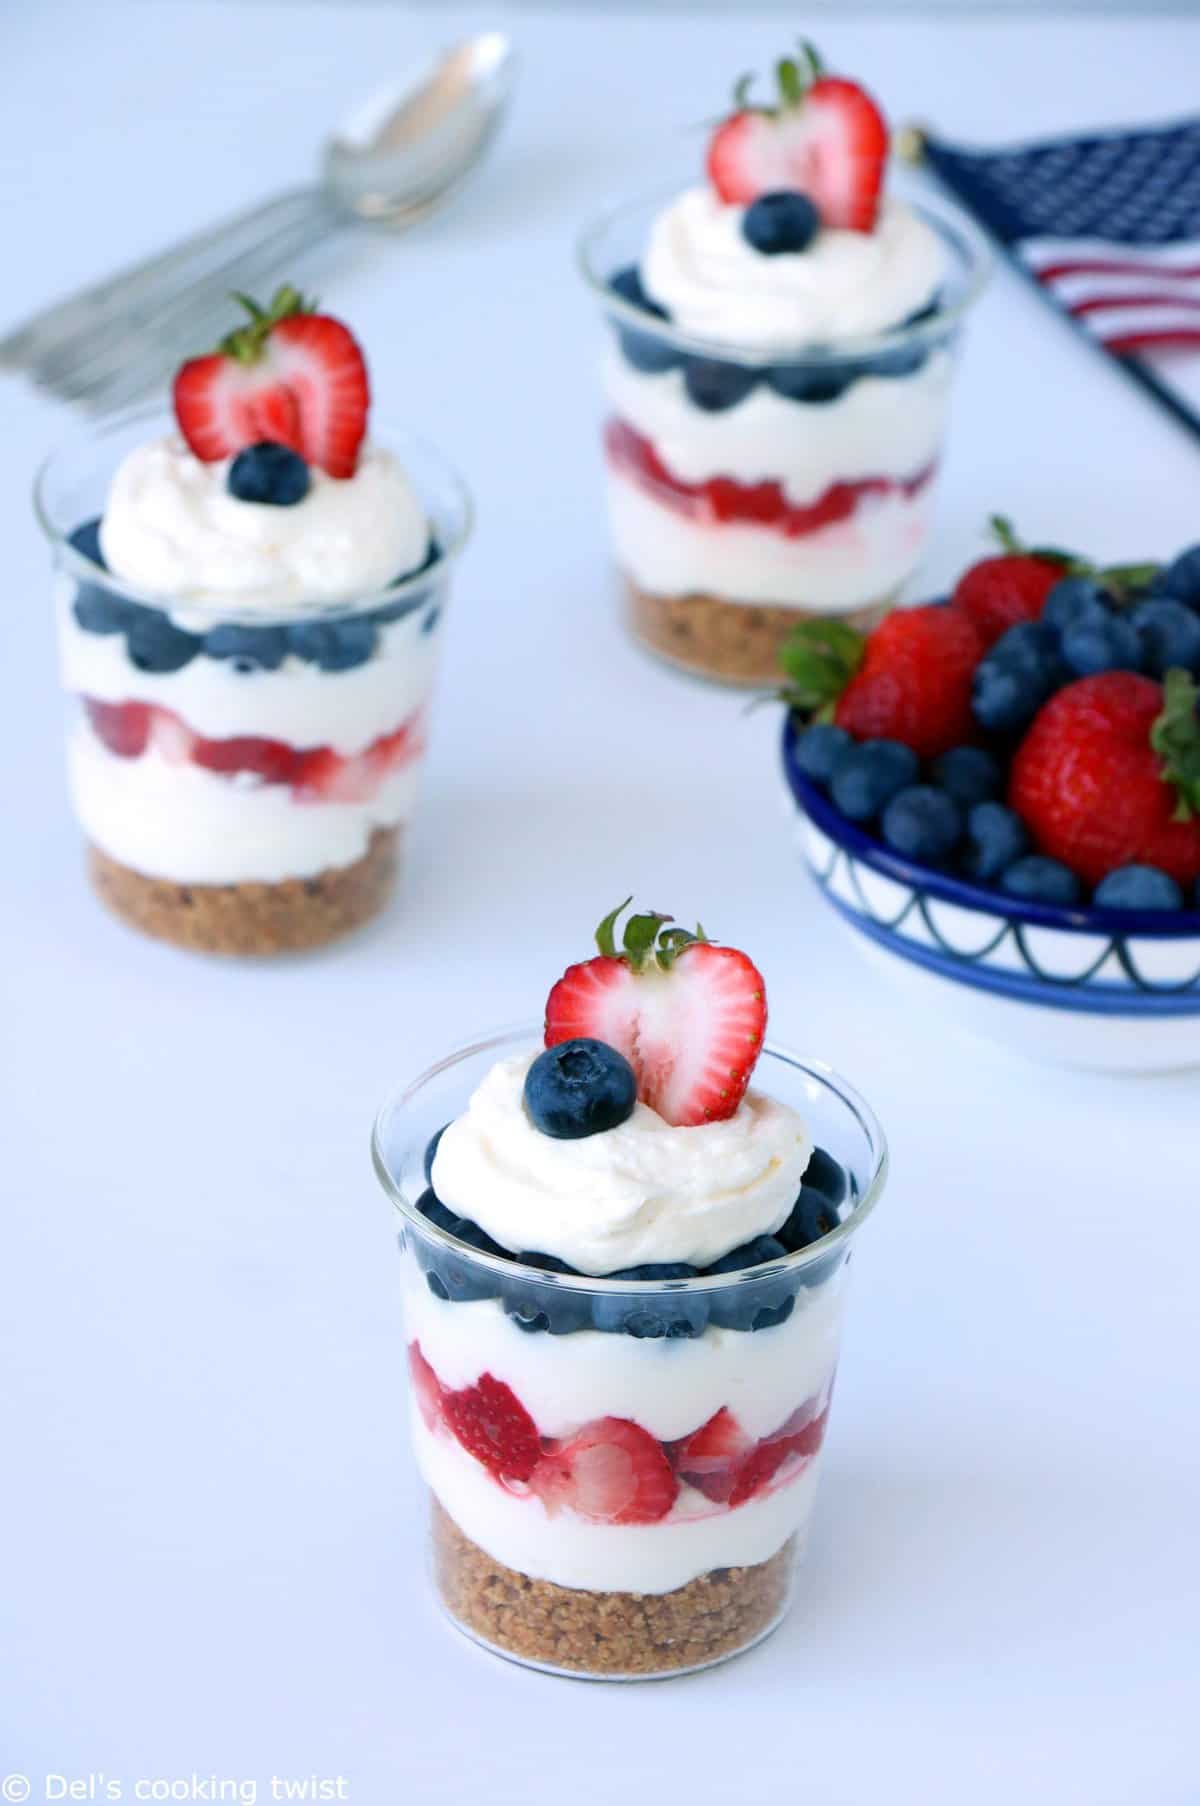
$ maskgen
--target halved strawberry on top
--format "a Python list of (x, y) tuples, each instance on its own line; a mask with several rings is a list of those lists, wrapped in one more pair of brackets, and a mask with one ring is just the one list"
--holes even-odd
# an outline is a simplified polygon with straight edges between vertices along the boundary
[(352, 477), (366, 428), (370, 397), (366, 363), (354, 335), (340, 320), (318, 312), (292, 286), (283, 286), (265, 310), (248, 297), (238, 297), (250, 316), (249, 322), (226, 335), (215, 352), (186, 361), (175, 377), (173, 396), (178, 425), (192, 452), (204, 462), (215, 462), (265, 440), (286, 446), (336, 479)]
[(768, 1014), (763, 976), (744, 953), (670, 924), (673, 918), (654, 912), (635, 914), (626, 920), (621, 951), (616, 947), (615, 926), (629, 899), (602, 921), (595, 935), (600, 955), (570, 967), (552, 989), (546, 1005), (545, 1043), (548, 1048), (582, 1036), (601, 1041), (623, 1054), (636, 1072), (639, 1099), (674, 1126), (694, 1126), (731, 1117), (743, 1098), (763, 1043)]
[(799, 59), (783, 58), (776, 67), (777, 94), (769, 104), (756, 104), (750, 99), (751, 78), (742, 78), (735, 91), (735, 111), (719, 124), (710, 141), (707, 162), (710, 181), (723, 201), (746, 206), (764, 194), (795, 189), (809, 196), (825, 225), (863, 232), (871, 232), (876, 222), (889, 145), (887, 122), (872, 97), (855, 81), (825, 74), (818, 53), (806, 43)]

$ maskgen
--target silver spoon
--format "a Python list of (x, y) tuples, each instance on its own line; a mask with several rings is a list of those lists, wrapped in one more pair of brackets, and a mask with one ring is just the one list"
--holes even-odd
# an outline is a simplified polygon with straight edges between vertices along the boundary
[(324, 147), (317, 181), (250, 208), (138, 265), (127, 268), (43, 312), (0, 340), (0, 366), (29, 373), (37, 385), (58, 398), (101, 412), (126, 405), (145, 393), (183, 356), (213, 339), (230, 320), (230, 291), (251, 289), (323, 240), (362, 221), (400, 231), (431, 213), (480, 162), (507, 109), (516, 73), (516, 56), (505, 35), (490, 32), (460, 44), (356, 110)]

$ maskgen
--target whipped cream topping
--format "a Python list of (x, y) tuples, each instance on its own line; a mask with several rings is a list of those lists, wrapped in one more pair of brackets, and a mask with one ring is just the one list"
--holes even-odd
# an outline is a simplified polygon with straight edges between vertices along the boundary
[(708, 186), (689, 188), (655, 218), (640, 272), (648, 296), (667, 309), (678, 328), (708, 339), (754, 349), (824, 343), (880, 331), (898, 324), (931, 302), (946, 270), (943, 250), (936, 232), (901, 201), (885, 198), (871, 233), (824, 227), (805, 251), (767, 256), (755, 250), (742, 235), (744, 208), (723, 202)]
[(278, 506), (242, 501), (227, 491), (230, 460), (208, 463), (197, 459), (180, 436), (170, 435), (139, 446), (123, 460), (114, 476), (100, 532), (101, 548), (109, 568), (118, 578), (165, 600), (236, 602), (239, 610), (272, 609), (292, 604), (332, 604), (370, 596), (421, 564), (428, 550), (429, 526), (407, 477), (395, 457), (380, 447), (364, 445), (354, 477), (337, 480), (312, 466), (309, 493), (295, 506)]
[(600, 1276), (641, 1264), (684, 1262), (703, 1268), (753, 1237), (779, 1229), (791, 1210), (813, 1147), (797, 1113), (765, 1095), (749, 1091), (731, 1119), (697, 1126), (674, 1127), (640, 1101), (627, 1121), (614, 1129), (575, 1140), (549, 1138), (535, 1127), (524, 1106), (524, 1080), (536, 1053), (512, 1055), (494, 1066), (473, 1095), (466, 1113), (445, 1129), (435, 1159), (432, 1183), (445, 1206), (479, 1223), (496, 1241), (514, 1253), (535, 1251), (557, 1256), (584, 1274)]

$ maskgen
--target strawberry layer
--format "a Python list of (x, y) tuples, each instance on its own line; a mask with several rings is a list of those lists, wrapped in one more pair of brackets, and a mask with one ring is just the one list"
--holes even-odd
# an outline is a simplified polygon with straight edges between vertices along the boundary
[(605, 448), (610, 467), (689, 520), (713, 526), (740, 524), (769, 528), (789, 540), (800, 539), (850, 519), (865, 500), (897, 495), (910, 499), (919, 494), (933, 478), (934, 464), (928, 464), (913, 477), (902, 479), (881, 475), (834, 482), (814, 500), (802, 506), (789, 499), (781, 480), (772, 479), (751, 484), (723, 474), (698, 482), (686, 482), (672, 473), (650, 441), (621, 419), (610, 418), (605, 427)]
[(85, 696), (82, 701), (89, 724), (105, 749), (119, 759), (136, 761), (152, 751), (168, 764), (190, 764), (224, 777), (248, 779), (258, 784), (287, 786), (297, 803), (361, 803), (369, 801), (392, 775), (420, 757), (424, 747), (423, 716), (420, 711), (397, 729), (376, 739), (362, 752), (349, 758), (326, 746), (297, 748), (279, 740), (253, 735), (216, 739), (198, 734), (174, 712), (162, 706), (138, 701), (104, 702)]

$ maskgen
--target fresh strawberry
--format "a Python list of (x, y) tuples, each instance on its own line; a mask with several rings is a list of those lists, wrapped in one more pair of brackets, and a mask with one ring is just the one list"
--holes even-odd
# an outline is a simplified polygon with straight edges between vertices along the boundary
[(1061, 861), (1085, 881), (1095, 885), (1111, 871), (1128, 864), (1153, 865), (1188, 887), (1200, 876), (1200, 722), (1196, 714), (1197, 688), (1185, 671), (1169, 671), (1163, 685), (1132, 672), (1110, 671), (1066, 685), (1040, 709), (1014, 757), (1008, 799), (1025, 823), (1042, 852)]
[(787, 57), (777, 65), (778, 97), (770, 106), (756, 106), (749, 100), (750, 78), (743, 78), (735, 92), (735, 111), (718, 126), (710, 142), (707, 161), (709, 178), (719, 197), (727, 203), (748, 205), (761, 195), (781, 190), (798, 190), (808, 194), (827, 226), (870, 233), (876, 220), (888, 149), (888, 130), (881, 112), (866, 91), (852, 81), (823, 74), (816, 52), (806, 44), (801, 62)]
[(1078, 562), (1069, 554), (1045, 550), (1027, 550), (1017, 540), (1008, 521), (994, 516), (991, 525), (1003, 548), (1002, 553), (979, 560), (962, 574), (953, 593), (953, 603), (972, 619), (986, 648), (995, 643), (1010, 627), (1040, 618), (1049, 591)]
[(410, 1381), (421, 1416), (427, 1428), (432, 1431), (437, 1429), (443, 1420), (443, 1389), (433, 1369), (423, 1355), (419, 1342), (414, 1340), (409, 1347), (408, 1354)]
[(174, 407), (180, 430), (194, 454), (204, 462), (218, 461), (262, 440), (285, 445), (335, 479), (354, 475), (369, 408), (369, 385), (363, 354), (349, 329), (331, 316), (318, 314), (292, 286), (280, 288), (267, 310), (241, 296), (251, 322), (228, 334), (214, 353), (190, 360), (180, 368), (174, 383)]
[(192, 750), (192, 760), (197, 766), (223, 774), (249, 773), (269, 784), (285, 784), (292, 781), (303, 756), (284, 742), (259, 736), (237, 736), (222, 740), (198, 738)]
[(678, 1482), (661, 1444), (635, 1422), (609, 1416), (588, 1424), (574, 1436), (548, 1449), (532, 1478), (532, 1486), (551, 1512), (564, 1508), (590, 1522), (617, 1525), (645, 1524), (660, 1521), (670, 1510), (678, 1494)]
[(357, 755), (343, 756), (326, 747), (300, 754), (292, 776), (297, 801), (355, 803), (368, 802), (387, 778), (423, 751), (423, 717), (418, 713), (393, 733), (382, 736)]
[(754, 1446), (728, 1408), (723, 1407), (691, 1436), (667, 1446), (669, 1455), (680, 1478), (715, 1502), (728, 1503), (735, 1486), (740, 1468)]
[(826, 1412), (793, 1431), (785, 1425), (783, 1430), (760, 1442), (739, 1468), (729, 1499), (730, 1508), (737, 1507), (764, 1490), (789, 1460), (810, 1457), (819, 1449), (824, 1433)]
[(804, 714), (829, 712), (838, 725), (859, 739), (887, 738), (906, 744), (924, 761), (974, 738), (977, 732), (971, 709), (971, 679), (985, 646), (972, 621), (952, 605), (932, 604), (893, 611), (865, 638), (847, 623), (834, 619), (808, 621), (797, 627), (781, 649), (780, 663), (789, 680), (782, 698)]
[(442, 1405), (446, 1421), (461, 1445), (500, 1481), (529, 1481), (541, 1457), (541, 1443), (535, 1423), (511, 1389), (486, 1371), (474, 1385), (443, 1394)]
[(596, 935), (600, 956), (570, 967), (553, 988), (546, 1005), (545, 1046), (582, 1036), (601, 1040), (625, 1055), (637, 1074), (639, 1098), (672, 1125), (691, 1126), (732, 1117), (744, 1095), (763, 1042), (767, 1016), (764, 979), (745, 954), (668, 924), (672, 918), (655, 913), (630, 916), (625, 926), (622, 952), (615, 947), (615, 926), (629, 899), (602, 921)]
[(152, 705), (136, 702), (108, 703), (85, 697), (84, 705), (91, 726), (107, 750), (120, 758), (137, 758), (145, 751), (151, 732), (153, 712)]

